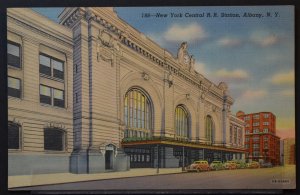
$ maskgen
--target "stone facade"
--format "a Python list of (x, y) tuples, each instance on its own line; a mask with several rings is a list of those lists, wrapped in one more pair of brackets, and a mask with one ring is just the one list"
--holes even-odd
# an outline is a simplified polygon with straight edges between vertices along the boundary
[[(62, 125), (66, 129), (68, 141), (66, 151), (59, 155), (70, 158), (60, 162), (73, 173), (89, 173), (102, 172), (108, 170), (120, 171), (129, 169), (132, 156), (124, 150), (123, 141), (128, 128), (125, 120), (124, 101), (128, 93), (133, 89), (143, 92), (148, 98), (151, 105), (149, 137), (158, 137), (179, 140), (176, 129), (175, 110), (180, 105), (186, 112), (188, 117), (187, 126), (187, 140), (198, 144), (209, 145), (219, 150), (234, 149), (240, 150), (241, 155), (237, 155), (233, 158), (242, 159), (244, 139), (237, 143), (230, 142), (230, 127), (232, 123), (244, 132), (244, 123), (231, 114), (230, 109), (234, 102), (228, 93), (228, 86), (222, 82), (216, 85), (194, 70), (195, 61), (192, 55), (188, 53), (188, 43), (183, 43), (179, 49), (176, 57), (119, 18), (112, 8), (77, 8), (66, 8), (60, 15), (60, 24), (55, 23), (27, 9), (8, 9), (8, 40), (13, 39), (22, 41), (23, 63), (24, 70), (9, 69), (8, 75), (19, 74), (25, 87), (22, 98), (16, 100), (9, 97), (9, 119), (20, 121), (23, 135), (31, 128), (23, 122), (22, 112), (33, 113), (28, 116), (35, 129), (29, 137), (36, 142), (28, 148), (26, 145), (28, 140), (24, 139), (24, 150), (15, 153), (27, 157), (27, 151), (34, 152), (40, 156), (45, 155), (50, 159), (56, 160), (44, 151), (41, 132), (45, 126), (55, 124)], [(40, 76), (38, 66), (38, 55), (42, 48), (59, 58), (61, 53), (66, 67), (64, 84), (66, 95), (66, 109), (58, 109), (41, 105), (38, 99), (38, 87), (41, 82), (51, 83), (56, 86), (56, 81)], [(177, 148), (162, 145), (161, 151), (164, 155), (160, 160), (164, 167), (178, 167), (180, 159), (175, 157)], [(157, 163), (157, 151), (151, 146), (148, 152), (152, 154), (151, 168)], [(196, 161), (200, 154), (205, 158), (206, 154), (196, 151), (189, 151)], [(211, 131), (209, 137), (206, 131), (208, 117), (211, 121)], [(15, 152), (9, 151), (9, 158), (14, 156)], [(25, 37), (36, 37), (31, 41)], [(59, 173), (65, 171), (56, 169)]]

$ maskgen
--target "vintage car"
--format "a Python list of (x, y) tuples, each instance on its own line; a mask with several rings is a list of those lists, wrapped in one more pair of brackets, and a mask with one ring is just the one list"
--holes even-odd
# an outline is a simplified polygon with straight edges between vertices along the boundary
[(240, 161), (236, 161), (237, 169), (242, 169), (247, 168), (247, 163)]
[(256, 161), (253, 161), (247, 164), (248, 169), (249, 168), (260, 168), (260, 164)]
[(226, 162), (225, 162), (223, 166), (225, 170), (226, 169), (230, 169), (228, 170), (237, 169), (237, 165), (235, 161), (228, 161)]
[(200, 161), (195, 161), (190, 165), (186, 167), (186, 170), (189, 171), (198, 171), (196, 172), (205, 171), (209, 171), (210, 169), (209, 165), (207, 161), (202, 160)]
[(272, 168), (273, 166), (271, 162), (264, 162), (266, 163), (261, 163), (260, 166), (262, 168)]
[(210, 165), (210, 170), (220, 170), (224, 169), (223, 164), (221, 161), (213, 161)]

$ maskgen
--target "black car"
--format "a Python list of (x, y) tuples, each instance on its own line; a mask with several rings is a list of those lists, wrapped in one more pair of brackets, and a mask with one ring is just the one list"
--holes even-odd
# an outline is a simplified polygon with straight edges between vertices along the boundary
[(259, 166), (262, 168), (272, 168), (273, 167), (272, 163), (268, 162), (264, 163), (263, 163)]

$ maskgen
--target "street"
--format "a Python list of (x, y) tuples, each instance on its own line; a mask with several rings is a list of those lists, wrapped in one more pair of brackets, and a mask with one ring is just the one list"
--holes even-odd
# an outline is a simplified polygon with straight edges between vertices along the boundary
[(199, 173), (195, 172), (181, 173), (177, 174), (161, 175), (128, 178), (116, 179), (111, 179), (94, 181), (80, 182), (61, 184), (39, 186), (31, 187), (15, 188), (12, 190), (146, 190), (163, 189), (167, 190), (180, 189), (293, 189), (296, 187), (295, 172), (295, 166), (287, 166), (285, 167), (264, 168), (254, 169), (248, 169), (228, 170), (201, 172)]

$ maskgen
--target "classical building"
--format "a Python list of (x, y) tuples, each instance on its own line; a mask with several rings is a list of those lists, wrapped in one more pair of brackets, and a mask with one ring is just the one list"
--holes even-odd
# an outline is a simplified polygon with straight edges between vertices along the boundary
[(280, 137), (276, 136), (276, 117), (273, 113), (269, 112), (263, 112), (247, 114), (241, 111), (236, 114), (238, 118), (239, 118), (245, 121), (246, 125), (245, 126), (245, 147), (247, 151), (246, 159), (258, 161), (263, 162), (270, 162), (274, 165), (280, 165)]
[(184, 42), (179, 47), (176, 57), (118, 17), (112, 8), (75, 8), (65, 8), (59, 17), (59, 25), (29, 9), (18, 8), (8, 9), (8, 54), (8, 112), (9, 124), (8, 128), (9, 142), (9, 175), (62, 172), (83, 173), (90, 173), (127, 170), (131, 167), (179, 167), (198, 159), (221, 160), (244, 159), (244, 121), (230, 113), (234, 100), (228, 93), (228, 85), (223, 82), (216, 85), (194, 69), (195, 60), (188, 50), (188, 43)]

